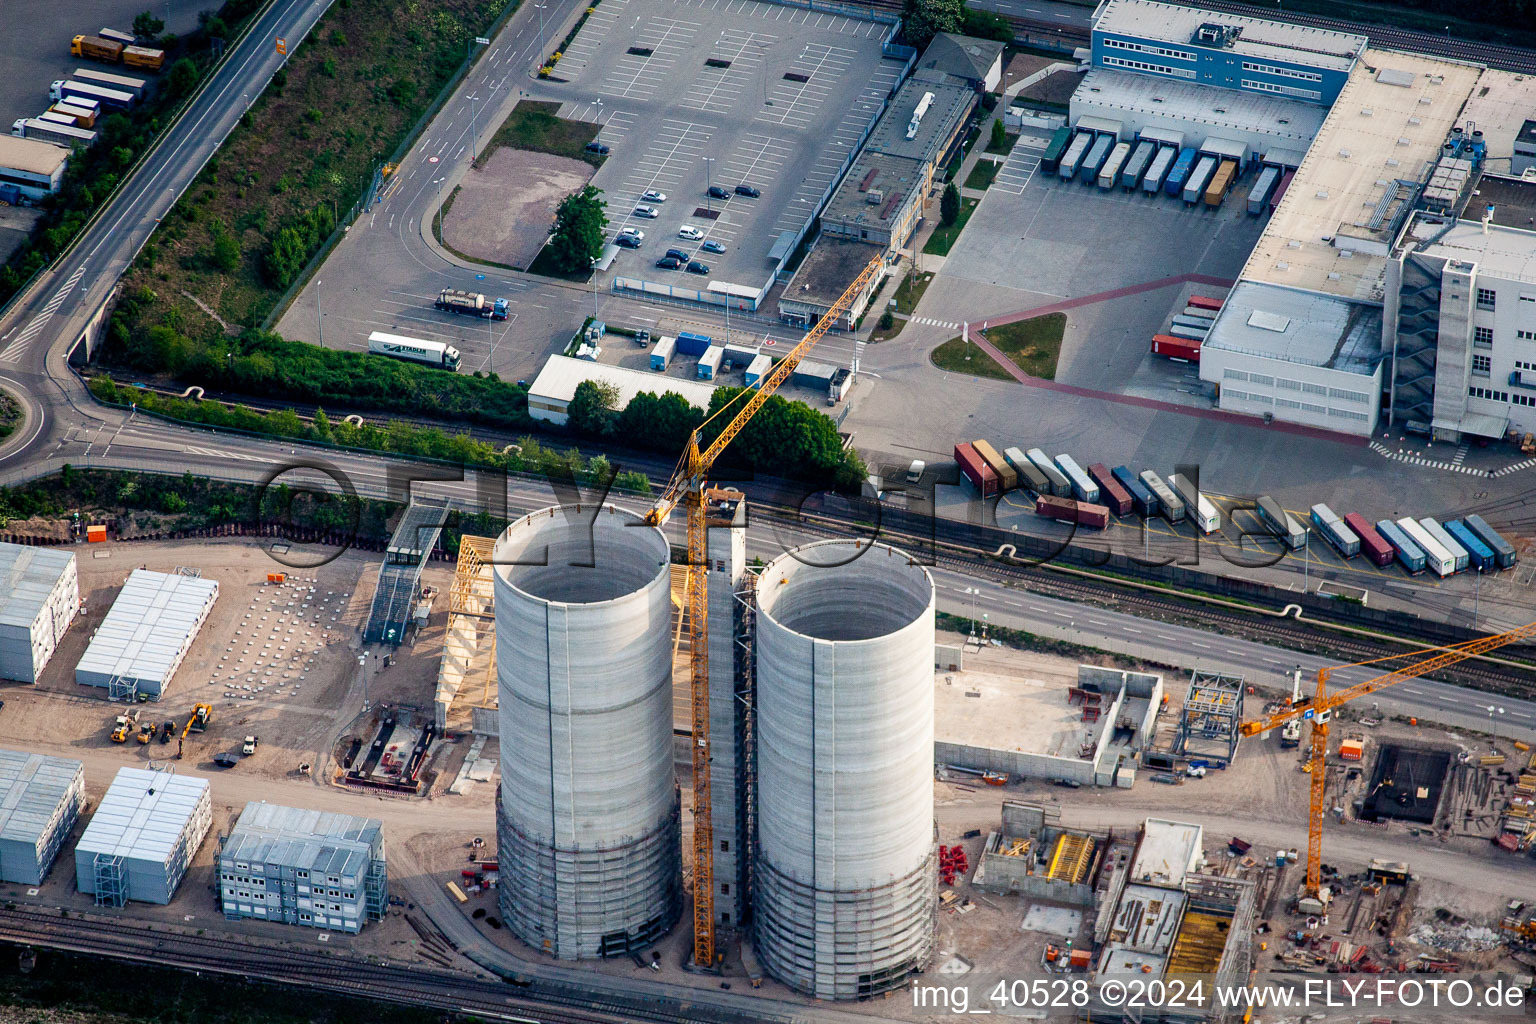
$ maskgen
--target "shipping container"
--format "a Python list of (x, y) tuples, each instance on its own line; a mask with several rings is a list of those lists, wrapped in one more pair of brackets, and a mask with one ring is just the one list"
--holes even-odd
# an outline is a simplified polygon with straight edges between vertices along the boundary
[(1497, 567), (1501, 569), (1513, 566), (1517, 559), (1515, 550), (1501, 535), (1494, 530), (1479, 516), (1474, 514), (1466, 516), (1463, 521), (1466, 528), (1470, 531), (1493, 552)]
[(1077, 174), (1094, 139), (1093, 132), (1078, 132), (1069, 145), (1058, 166), (1058, 177), (1062, 180), (1070, 180)]
[(1077, 500), (1091, 504), (1098, 504), (1100, 499), (1098, 486), (1079, 465), (1069, 455), (1063, 454), (1056, 457), (1055, 463), (1067, 478), (1072, 488), (1073, 495)]
[(1201, 493), (1195, 482), (1178, 473), (1174, 473), (1168, 479), (1168, 484), (1185, 504), (1188, 515), (1202, 533), (1210, 534), (1220, 530), (1221, 518), (1218, 508)]
[(1108, 525), (1109, 510), (1103, 506), (1067, 498), (1045, 495), (1036, 499), (1036, 515), (1052, 518), (1056, 520), (1097, 529), (1103, 529)]
[(712, 380), (718, 371), (723, 358), (724, 350), (722, 346), (712, 345), (699, 358), (697, 366), (697, 378), (703, 380)]
[(1071, 128), (1064, 125), (1056, 130), (1049, 142), (1041, 159), (1041, 166), (1046, 173), (1055, 173), (1058, 169), (1062, 159), (1072, 141), (1073, 133)]
[(1391, 564), (1396, 557), (1394, 549), (1378, 534), (1373, 526), (1360, 513), (1351, 513), (1343, 517), (1343, 523), (1358, 539), (1360, 553), (1364, 554), (1375, 566), (1382, 567)]
[(677, 340), (674, 336), (663, 336), (650, 351), (650, 370), (661, 372), (666, 370), (676, 350)]
[(760, 387), (765, 377), (769, 375), (773, 367), (772, 358), (766, 354), (758, 354), (748, 363), (744, 372), (744, 384), (748, 387)]
[(1221, 160), (1203, 194), (1204, 205), (1211, 208), (1220, 206), (1236, 180), (1238, 169), (1238, 162), (1231, 160)]
[(1133, 506), (1132, 498), (1127, 490), (1117, 481), (1109, 468), (1102, 464), (1093, 464), (1086, 468), (1088, 474), (1100, 487), (1100, 501), (1117, 516), (1123, 517), (1131, 513)]
[(1179, 196), (1183, 190), (1198, 153), (1196, 149), (1189, 147), (1184, 147), (1179, 153), (1170, 168), (1165, 181), (1164, 190), (1168, 196)]
[(1131, 153), (1131, 142), (1120, 142), (1114, 146), (1099, 173), (1098, 186), (1104, 190), (1112, 190), (1118, 182), (1122, 169)]
[(1455, 573), (1455, 558), (1442, 546), (1412, 517), (1403, 517), (1395, 522), (1398, 527), (1425, 556), (1425, 566), (1438, 577), (1445, 578)]
[(1096, 182), (1099, 174), (1116, 143), (1113, 137), (1107, 134), (1097, 136), (1090, 147), (1080, 169), (1078, 177), (1081, 183), (1090, 185)]
[(1170, 170), (1178, 156), (1178, 150), (1174, 147), (1159, 147), (1141, 181), (1142, 190), (1149, 194), (1155, 195), (1161, 191)]
[(996, 475), (970, 444), (964, 443), (955, 445), (954, 456), (961, 472), (976, 488), (982, 498), (987, 498), (998, 494), (998, 479)]
[(60, 102), (55, 104), (50, 108), (52, 112), (67, 115), (73, 118), (76, 126), (85, 129), (92, 129), (95, 125), (97, 114), (95, 109), (74, 103)]
[(1461, 544), (1467, 552), (1471, 566), (1479, 571), (1496, 571), (1497, 563), (1493, 551), (1474, 534), (1459, 520), (1451, 520), (1445, 524), (1446, 531)]
[(1146, 470), (1138, 475), (1141, 482), (1158, 500), (1162, 516), (1170, 523), (1182, 522), (1187, 514), (1185, 504), (1169, 486), (1154, 471)]
[(1453, 572), (1461, 572), (1470, 568), (1470, 556), (1468, 550), (1453, 537), (1449, 533), (1438, 521), (1432, 518), (1421, 518), (1418, 523), (1450, 556), (1454, 563)]
[(1260, 496), (1256, 504), (1256, 515), (1260, 522), (1264, 525), (1291, 550), (1301, 549), (1307, 545), (1307, 530), (1299, 523), (1271, 496)]
[(1198, 159), (1186, 180), (1181, 195), (1186, 205), (1193, 205), (1201, 200), (1205, 193), (1207, 187), (1216, 172), (1219, 162), (1215, 156), (1203, 156)]
[(69, 77), (74, 81), (95, 83), (110, 89), (127, 92), (137, 99), (141, 98), (147, 84), (146, 79), (102, 71), (90, 68), (77, 68)]
[(1186, 339), (1166, 334), (1153, 335), (1151, 346), (1151, 352), (1164, 356), (1172, 360), (1193, 363), (1199, 363), (1201, 348), (1201, 340)]
[(125, 45), (134, 45), (137, 41), (137, 37), (130, 33), (108, 28), (101, 28), (97, 34), (103, 38), (114, 40)]
[(1360, 540), (1357, 534), (1348, 527), (1340, 517), (1324, 504), (1316, 504), (1311, 507), (1310, 514), (1313, 523), (1334, 548), (1345, 558), (1353, 557), (1360, 552)]
[(1026, 452), (1027, 458), (1042, 472), (1049, 482), (1051, 494), (1060, 497), (1070, 497), (1072, 492), (1070, 483), (1051, 459), (1040, 448), (1033, 448)]
[(1392, 520), (1384, 519), (1376, 522), (1375, 527), (1377, 532), (1394, 550), (1398, 560), (1410, 575), (1416, 575), (1423, 572), (1426, 566), (1426, 555)]
[(1003, 453), (1005, 458), (1017, 473), (1020, 486), (1034, 494), (1038, 495), (1050, 493), (1050, 481), (1028, 458), (1018, 447), (1009, 447)]
[(713, 343), (712, 338), (691, 332), (681, 332), (677, 335), (676, 350), (678, 354), (696, 357), (702, 356)]
[(1136, 188), (1158, 149), (1156, 143), (1150, 140), (1144, 140), (1137, 143), (1133, 151), (1126, 161), (1120, 175), (1120, 184), (1125, 190), (1130, 191)]
[(138, 68), (154, 72), (160, 71), (164, 64), (165, 54), (163, 50), (145, 47), (133, 46), (128, 46), (123, 49), (122, 60), (125, 66)]
[(50, 99), (55, 102), (67, 100), (74, 101), (79, 99), (94, 100), (103, 108), (119, 110), (126, 110), (134, 104), (136, 99), (132, 93), (107, 87), (91, 82), (68, 80), (57, 80), (50, 85)]
[(987, 441), (979, 439), (972, 442), (972, 447), (976, 453), (991, 468), (998, 478), (999, 492), (1014, 490), (1018, 484), (1017, 473), (1012, 467)]
[(1112, 469), (1113, 478), (1131, 495), (1134, 511), (1144, 517), (1149, 518), (1158, 514), (1160, 506), (1157, 498), (1125, 465)]
[(1280, 179), (1280, 169), (1273, 167), (1268, 167), (1261, 171), (1247, 198), (1247, 213), (1254, 216), (1260, 216), (1269, 209), (1268, 202)]
[(1190, 295), (1186, 301), (1187, 305), (1192, 306), (1214, 312), (1219, 312), (1223, 304), (1223, 300), (1200, 295)]
[(1280, 204), (1294, 177), (1295, 171), (1289, 170), (1282, 175), (1269, 200), (1269, 208), (1273, 212)]

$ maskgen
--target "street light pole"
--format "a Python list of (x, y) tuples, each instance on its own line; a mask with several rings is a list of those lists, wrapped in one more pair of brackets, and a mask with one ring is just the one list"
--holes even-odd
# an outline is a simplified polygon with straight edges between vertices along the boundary
[(591, 272), (592, 288), (594, 304), (594, 322), (599, 319), (598, 308), (597, 273), (597, 267), (598, 257), (591, 257), (589, 261)]
[(544, 11), (547, 4), (535, 4), (535, 8), (539, 11), (539, 59), (540, 67), (543, 67), (547, 55), (545, 52), (545, 44)]
[(321, 286), (323, 282), (317, 278), (316, 283), (317, 328), (318, 340), (318, 344), (323, 345), (323, 317), (321, 305)]
[(708, 211), (712, 213), (712, 198), (709, 191), (712, 187), (711, 166), (714, 161), (713, 157), (703, 157), (702, 159), (706, 167), (706, 206)]
[(471, 127), (472, 139), (472, 145), (471, 150), (472, 164), (477, 156), (477, 134), (476, 130), (477, 110), (478, 99), (477, 95), (472, 94), (466, 98), (470, 100), (472, 107)]

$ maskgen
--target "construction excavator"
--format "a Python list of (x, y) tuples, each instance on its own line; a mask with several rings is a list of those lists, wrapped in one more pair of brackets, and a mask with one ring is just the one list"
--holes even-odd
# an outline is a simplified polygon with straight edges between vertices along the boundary
[[(1504, 646), (1536, 637), (1536, 621), (1507, 632), (1483, 637), (1448, 647), (1435, 647), (1319, 670), (1312, 699), (1259, 719), (1243, 723), (1239, 728), (1243, 736), (1254, 736), (1297, 720), (1310, 721), (1310, 795), (1306, 881), (1300, 908), (1304, 913), (1322, 913), (1331, 897), (1321, 884), (1321, 841), (1325, 812), (1326, 772), (1323, 767), (1328, 744), (1329, 723), (1335, 709), (1359, 697), (1379, 691), (1404, 680), (1431, 673)], [(1334, 692), (1327, 690), (1330, 677), (1340, 669), (1375, 665), (1409, 658), (1405, 666)]]
[[(692, 432), (666, 488), (646, 517), (646, 522), (659, 528), (679, 504), (687, 505), (687, 600), (690, 648), (693, 816), (692, 868), (694, 903), (694, 965), (703, 969), (716, 967), (713, 858), (712, 799), (709, 772), (711, 757), (708, 697), (707, 550), (706, 492), (708, 472), (724, 450), (787, 379), (812, 347), (843, 317), (878, 274), (884, 258), (877, 254), (802, 339), (777, 363), (756, 389), (747, 388)], [(713, 422), (731, 417), (712, 440), (704, 444)]]

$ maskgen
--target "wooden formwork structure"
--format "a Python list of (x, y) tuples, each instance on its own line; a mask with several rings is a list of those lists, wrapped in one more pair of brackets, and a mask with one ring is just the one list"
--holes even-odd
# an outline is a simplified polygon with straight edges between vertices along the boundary
[(494, 538), (464, 534), (461, 539), (454, 579), (449, 589), (449, 614), (435, 698), (435, 715), (439, 729), (446, 729), (448, 714), (457, 700), (470, 700), (482, 707), (491, 706), (495, 699), (495, 663), (494, 585), (491, 560)]

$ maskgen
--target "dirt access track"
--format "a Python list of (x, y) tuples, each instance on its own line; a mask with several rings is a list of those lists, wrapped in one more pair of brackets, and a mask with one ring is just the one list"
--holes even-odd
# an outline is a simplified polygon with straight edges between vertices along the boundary
[(496, 150), (481, 167), (471, 168), (455, 192), (441, 226), (442, 241), (453, 251), (472, 258), (524, 270), (529, 266), (545, 241), (560, 201), (586, 184), (594, 172), (591, 165), (583, 161), (546, 153), (503, 147)]

